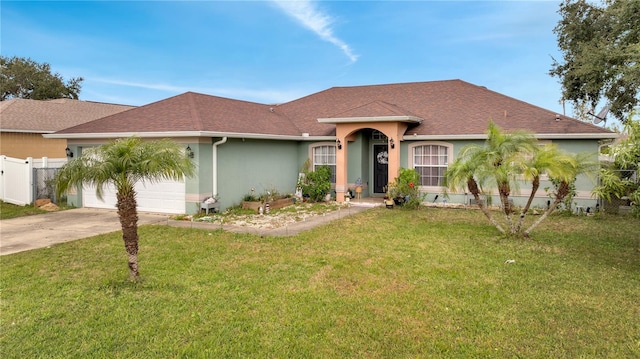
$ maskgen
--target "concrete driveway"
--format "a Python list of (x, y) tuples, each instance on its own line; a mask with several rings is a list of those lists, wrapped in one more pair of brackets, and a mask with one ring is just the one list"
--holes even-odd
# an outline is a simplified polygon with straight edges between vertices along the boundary
[[(112, 210), (85, 208), (74, 209), (4, 220), (0, 220), (0, 255), (5, 255), (33, 249), (46, 247), (58, 243), (66, 242), (121, 230), (116, 209)], [(167, 224), (169, 220), (169, 215), (152, 213), (138, 213), (139, 225), (150, 224)]]

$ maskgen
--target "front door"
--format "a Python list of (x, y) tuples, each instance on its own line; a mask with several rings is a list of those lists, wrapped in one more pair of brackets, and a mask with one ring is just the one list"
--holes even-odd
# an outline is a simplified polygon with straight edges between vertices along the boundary
[(374, 171), (373, 175), (374, 177), (374, 193), (385, 193), (385, 190), (388, 183), (388, 150), (387, 145), (374, 145), (374, 167), (373, 165)]

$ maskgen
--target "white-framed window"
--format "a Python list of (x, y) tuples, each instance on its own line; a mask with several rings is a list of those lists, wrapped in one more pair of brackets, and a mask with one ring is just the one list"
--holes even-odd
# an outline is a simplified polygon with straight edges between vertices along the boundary
[(311, 170), (315, 171), (319, 166), (326, 165), (331, 168), (332, 173), (331, 182), (335, 184), (336, 178), (336, 147), (335, 143), (331, 142), (332, 143), (322, 143), (311, 146), (311, 163), (312, 167)]
[(419, 142), (409, 146), (410, 151), (409, 166), (413, 168), (420, 174), (420, 185), (424, 187), (443, 187), (444, 174), (448, 166), (452, 159), (453, 151), (453, 145), (445, 142)]

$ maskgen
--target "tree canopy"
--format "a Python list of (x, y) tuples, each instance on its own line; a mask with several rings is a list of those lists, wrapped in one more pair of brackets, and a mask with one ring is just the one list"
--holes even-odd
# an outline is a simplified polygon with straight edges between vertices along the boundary
[(640, 119), (635, 119), (631, 115), (624, 125), (623, 132), (621, 141), (613, 145), (610, 151), (613, 162), (606, 165), (600, 170), (600, 183), (594, 188), (593, 193), (603, 199), (609, 201), (626, 197), (630, 199), (632, 211), (636, 217), (640, 217), (640, 179), (638, 178), (640, 170)]
[(601, 100), (611, 105), (610, 112), (623, 123), (628, 115), (640, 102), (638, 95), (640, 88), (640, 0), (605, 0), (599, 5), (593, 1), (583, 0), (564, 0), (560, 6), (559, 13), (562, 17), (553, 32), (557, 35), (558, 45), (563, 54), (562, 61), (554, 60), (549, 74), (559, 78), (562, 85), (563, 99), (572, 102), (581, 113), (576, 116), (585, 118), (586, 111), (593, 111)]
[(72, 78), (65, 82), (60, 74), (51, 72), (51, 66), (47, 63), (38, 63), (29, 58), (13, 57), (9, 58), (0, 55), (0, 101), (8, 100), (14, 98), (41, 100), (64, 98), (78, 99), (83, 78), (79, 77)]

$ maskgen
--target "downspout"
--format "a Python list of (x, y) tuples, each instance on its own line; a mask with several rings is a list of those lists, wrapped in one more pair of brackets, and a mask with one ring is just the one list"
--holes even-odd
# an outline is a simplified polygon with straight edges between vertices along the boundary
[(220, 141), (216, 142), (213, 143), (212, 152), (212, 169), (213, 173), (212, 178), (213, 189), (212, 196), (215, 196), (214, 197), (218, 195), (217, 180), (218, 169), (217, 168), (217, 147), (227, 142), (227, 138), (225, 135)]

